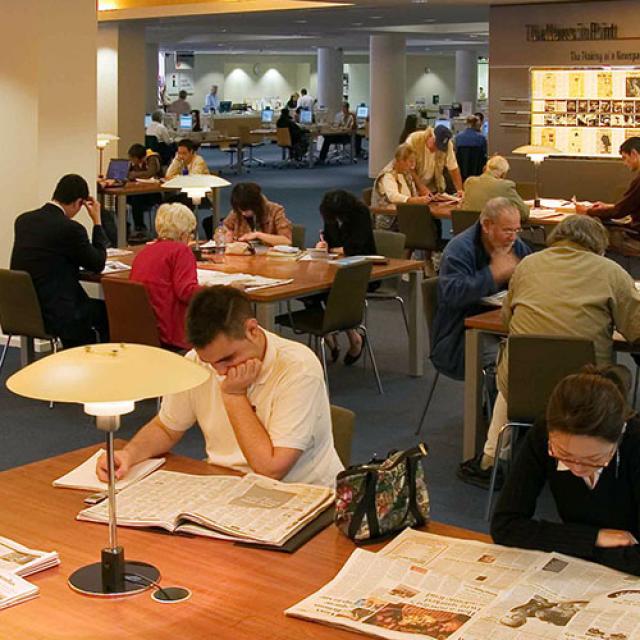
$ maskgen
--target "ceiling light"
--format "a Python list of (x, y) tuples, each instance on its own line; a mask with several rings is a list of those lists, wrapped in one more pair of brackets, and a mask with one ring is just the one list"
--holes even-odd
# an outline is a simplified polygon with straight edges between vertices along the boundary
[(294, 22), (300, 24), (306, 24), (307, 22), (307, 20), (305, 19), (299, 19), (294, 21)]
[(373, 16), (368, 17), (373, 20), (378, 20), (383, 19), (383, 16), (377, 15)]
[(425, 4), (429, 1), (427, 0), (411, 0), (412, 3), (417, 4)]
[(356, 22), (352, 23), (352, 26), (357, 27), (359, 27), (363, 25), (363, 23), (361, 22)]
[(428, 19), (423, 19), (423, 22), (428, 23), (432, 23), (436, 22), (436, 19), (434, 18), (426, 18)]

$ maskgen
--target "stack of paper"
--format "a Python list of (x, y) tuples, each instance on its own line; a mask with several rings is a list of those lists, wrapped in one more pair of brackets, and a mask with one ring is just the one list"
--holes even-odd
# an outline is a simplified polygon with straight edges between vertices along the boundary
[(130, 255), (134, 252), (133, 251), (117, 248), (110, 247), (112, 248), (107, 248), (106, 253), (108, 258), (112, 258)]
[(8, 538), (0, 536), (0, 572), (11, 573), (23, 577), (25, 577), (37, 572), (61, 564), (57, 551), (47, 552), (28, 548)]
[(106, 274), (116, 272), (130, 270), (131, 266), (116, 260), (107, 261), (103, 270), (101, 274)]
[(197, 276), (200, 285), (205, 286), (221, 285), (228, 286), (234, 285), (243, 287), (245, 291), (251, 292), (257, 290), (291, 283), (293, 279), (277, 279), (260, 276), (241, 273), (228, 273), (205, 269), (197, 269)]
[[(98, 459), (106, 451), (99, 450), (83, 463), (71, 471), (59, 478), (53, 481), (53, 486), (91, 491), (106, 491), (108, 487), (107, 483), (99, 480), (96, 471), (96, 464)], [(140, 480), (160, 467), (165, 461), (165, 457), (147, 460), (132, 466), (125, 478), (116, 481), (115, 487), (118, 491)]]
[(0, 610), (29, 600), (37, 596), (39, 592), (39, 588), (20, 577), (8, 572), (0, 571)]

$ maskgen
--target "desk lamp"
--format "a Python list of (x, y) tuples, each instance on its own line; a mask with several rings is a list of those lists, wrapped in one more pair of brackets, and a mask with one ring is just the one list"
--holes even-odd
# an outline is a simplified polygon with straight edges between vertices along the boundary
[(104, 133), (98, 133), (97, 138), (96, 145), (99, 151), (99, 159), (100, 170), (99, 177), (103, 178), (103, 158), (104, 150), (109, 143), (116, 140), (119, 140), (119, 137), (112, 134)]
[(520, 155), (525, 155), (534, 163), (534, 180), (535, 188), (534, 207), (536, 208), (540, 207), (539, 187), (538, 180), (539, 165), (542, 163), (547, 156), (562, 154), (562, 152), (554, 147), (535, 145), (524, 145), (513, 150), (513, 153)]
[[(186, 175), (172, 178), (163, 184), (163, 188), (172, 189), (178, 189), (189, 197), (195, 206), (195, 212), (196, 220), (198, 220), (198, 208), (203, 197), (210, 191), (223, 187), (230, 186), (230, 182), (215, 175)], [(196, 252), (199, 251), (199, 241), (196, 227)]]
[(120, 427), (120, 416), (133, 411), (135, 401), (188, 390), (205, 382), (210, 374), (208, 370), (174, 353), (147, 345), (110, 343), (73, 348), (46, 357), (20, 370), (7, 380), (7, 387), (16, 394), (34, 399), (83, 404), (86, 413), (96, 417), (97, 428), (105, 432), (108, 466), (109, 546), (102, 550), (101, 561), (76, 570), (69, 578), (71, 588), (81, 593), (99, 596), (119, 596), (136, 593), (146, 589), (159, 579), (159, 571), (152, 565), (143, 562), (125, 561), (123, 547), (118, 545), (116, 511), (114, 451), (114, 434)]

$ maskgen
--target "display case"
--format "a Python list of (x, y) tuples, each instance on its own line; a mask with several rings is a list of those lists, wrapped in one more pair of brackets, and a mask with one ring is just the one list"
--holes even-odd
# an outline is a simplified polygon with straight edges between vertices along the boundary
[(629, 137), (640, 136), (640, 67), (556, 67), (552, 68), (530, 68), (531, 96), (531, 144), (555, 147), (567, 155), (589, 157), (618, 157), (618, 148)]

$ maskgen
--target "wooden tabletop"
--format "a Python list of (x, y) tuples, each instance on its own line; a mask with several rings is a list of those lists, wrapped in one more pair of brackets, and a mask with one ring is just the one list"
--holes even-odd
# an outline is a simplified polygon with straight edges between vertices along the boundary
[[(76, 521), (75, 516), (85, 506), (82, 501), (88, 492), (53, 488), (50, 482), (87, 458), (97, 447), (91, 447), (0, 473), (1, 534), (34, 548), (59, 551), (62, 565), (27, 578), (40, 587), (40, 595), (35, 599), (0, 612), (0, 638), (10, 640), (110, 640), (117, 638), (165, 640), (185, 639), (248, 640), (312, 640), (357, 638), (356, 634), (284, 616), (283, 611), (332, 579), (356, 547), (332, 525), (292, 554), (242, 547), (226, 541), (173, 535), (156, 531), (119, 527), (119, 541), (124, 547), (127, 560), (147, 561), (160, 569), (162, 586), (184, 586), (192, 590), (192, 597), (184, 603), (158, 604), (151, 600), (150, 591), (122, 599), (93, 598), (76, 594), (67, 585), (67, 577), (79, 567), (99, 560), (101, 548), (107, 545), (108, 529), (105, 525)], [(216, 474), (224, 471), (202, 462), (170, 455), (164, 468), (199, 474)], [(432, 522), (427, 528), (429, 532), (463, 538), (490, 541), (486, 535)], [(367, 547), (375, 551), (382, 545)]]
[[(215, 270), (230, 273), (242, 273), (280, 279), (294, 279), (291, 283), (248, 293), (250, 299), (256, 302), (276, 302), (331, 289), (336, 271), (339, 267), (329, 261), (301, 261), (269, 258), (263, 255), (252, 256), (225, 256), (224, 263), (198, 262), (198, 268)], [(373, 266), (371, 280), (374, 281), (422, 269), (422, 262), (413, 260), (389, 259), (388, 264)], [(135, 256), (145, 246), (128, 247), (134, 255), (115, 257), (116, 260), (130, 264)], [(87, 277), (86, 279), (96, 281), (102, 277), (128, 278), (130, 271), (124, 271), (102, 276)]]
[(158, 193), (166, 191), (160, 182), (149, 183), (145, 182), (130, 181), (121, 186), (116, 186), (99, 188), (100, 193), (108, 195), (138, 195), (150, 193)]
[[(431, 215), (436, 218), (443, 219), (450, 219), (452, 210), (458, 207), (459, 203), (455, 202), (453, 203), (444, 202), (440, 203), (434, 203), (428, 205)], [(381, 215), (396, 216), (397, 214), (397, 210), (395, 206), (389, 207), (368, 207), (373, 216)]]

